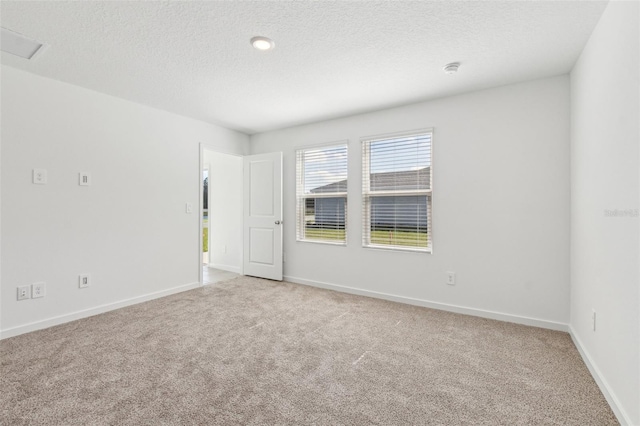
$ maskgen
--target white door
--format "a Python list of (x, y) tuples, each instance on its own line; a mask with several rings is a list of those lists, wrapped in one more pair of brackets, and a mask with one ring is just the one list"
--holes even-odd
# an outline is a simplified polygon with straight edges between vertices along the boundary
[(281, 281), (283, 277), (282, 218), (282, 152), (248, 156), (244, 157), (244, 274)]

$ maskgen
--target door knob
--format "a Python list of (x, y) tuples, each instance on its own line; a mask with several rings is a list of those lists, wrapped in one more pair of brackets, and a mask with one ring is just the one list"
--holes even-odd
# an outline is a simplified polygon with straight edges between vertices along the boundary
[(277, 225), (279, 225), (283, 223), (282, 221), (278, 220), (276, 220), (275, 223)]

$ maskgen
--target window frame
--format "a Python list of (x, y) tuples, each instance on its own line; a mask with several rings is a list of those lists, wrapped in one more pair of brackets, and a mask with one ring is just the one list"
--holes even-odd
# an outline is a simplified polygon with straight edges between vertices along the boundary
[[(322, 244), (338, 246), (346, 246), (348, 241), (348, 175), (348, 165), (349, 140), (341, 140), (341, 141), (298, 147), (295, 148), (296, 178), (296, 242)], [(328, 193), (304, 194), (304, 157), (300, 158), (300, 152), (303, 156), (306, 151), (312, 151), (344, 147), (347, 156), (346, 179), (347, 183), (344, 191)], [(321, 198), (344, 198), (345, 202), (344, 233), (344, 240), (306, 239), (306, 228), (305, 224), (306, 202), (309, 199), (319, 199)]]
[[(361, 138), (362, 162), (362, 191), (361, 195), (362, 209), (362, 247), (369, 249), (386, 250), (404, 252), (433, 253), (433, 230), (432, 226), (433, 206), (433, 157), (434, 133), (433, 128), (426, 128), (417, 130), (370, 136)], [(371, 159), (370, 147), (372, 142), (396, 139), (423, 135), (429, 135), (430, 142), (429, 189), (419, 190), (393, 190), (371, 191), (370, 165)], [(426, 196), (427, 247), (419, 247), (379, 244), (371, 243), (371, 200), (376, 197), (396, 197), (398, 196)]]

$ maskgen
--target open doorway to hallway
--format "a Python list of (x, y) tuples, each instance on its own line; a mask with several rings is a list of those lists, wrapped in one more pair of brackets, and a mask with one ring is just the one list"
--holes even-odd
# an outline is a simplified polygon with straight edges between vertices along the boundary
[(243, 192), (243, 160), (241, 156), (222, 153), (203, 147), (202, 164), (202, 237), (202, 282), (206, 284), (218, 282), (232, 278), (242, 273), (243, 233), (243, 212), (242, 208)]
[(203, 196), (202, 211), (202, 246), (203, 262), (203, 266), (207, 266), (209, 262), (209, 254), (208, 249), (209, 245), (208, 212), (208, 179), (209, 181), (208, 173), (209, 175), (208, 165), (204, 165), (202, 178), (203, 180), (203, 191), (202, 198)]

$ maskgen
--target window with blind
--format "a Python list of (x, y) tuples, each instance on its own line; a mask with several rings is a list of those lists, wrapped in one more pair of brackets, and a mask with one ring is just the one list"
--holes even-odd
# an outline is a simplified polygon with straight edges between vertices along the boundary
[(432, 189), (432, 130), (427, 130), (416, 133), (363, 140), (363, 246), (392, 249), (431, 252), (432, 246), (431, 211)]
[(296, 235), (298, 241), (307, 241), (340, 244), (346, 244), (347, 192), (347, 143), (339, 145), (326, 146), (300, 150), (296, 151), (297, 204), (297, 216)]

